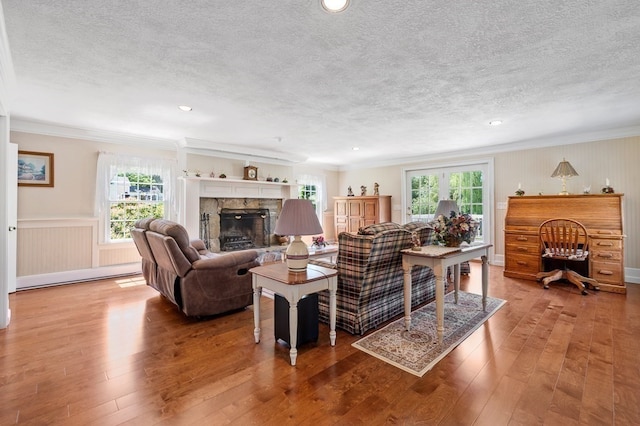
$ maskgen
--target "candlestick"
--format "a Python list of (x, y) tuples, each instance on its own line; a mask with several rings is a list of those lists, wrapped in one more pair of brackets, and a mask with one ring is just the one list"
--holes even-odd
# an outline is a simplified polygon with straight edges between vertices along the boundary
[(608, 178), (606, 178), (606, 186), (610, 186), (610, 182)]

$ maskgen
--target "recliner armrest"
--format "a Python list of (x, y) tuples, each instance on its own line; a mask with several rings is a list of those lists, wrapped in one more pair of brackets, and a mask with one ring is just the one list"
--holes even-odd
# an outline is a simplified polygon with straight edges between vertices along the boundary
[(257, 262), (258, 253), (254, 250), (242, 250), (244, 251), (235, 252), (217, 256), (212, 258), (203, 258), (194, 262), (192, 265), (193, 269), (198, 270), (208, 269), (227, 268), (251, 262)]

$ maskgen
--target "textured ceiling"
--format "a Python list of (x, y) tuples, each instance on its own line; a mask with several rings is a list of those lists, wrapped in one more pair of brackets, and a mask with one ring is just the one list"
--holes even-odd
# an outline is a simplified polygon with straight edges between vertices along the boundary
[[(1, 0), (18, 85), (11, 110), (13, 120), (59, 124), (77, 128), (170, 140), (197, 140), (200, 146), (221, 144), (242, 149), (256, 148), (296, 153), (311, 161), (342, 165), (398, 159), (513, 142), (569, 138), (578, 134), (614, 134), (625, 128), (640, 128), (640, 8), (638, 0), (438, 1), (416, 0), (351, 0), (351, 7), (341, 14), (324, 13), (317, 0), (216, 1)], [(179, 111), (178, 103), (193, 106), (191, 113)], [(504, 120), (501, 126), (488, 126), (489, 120)]]

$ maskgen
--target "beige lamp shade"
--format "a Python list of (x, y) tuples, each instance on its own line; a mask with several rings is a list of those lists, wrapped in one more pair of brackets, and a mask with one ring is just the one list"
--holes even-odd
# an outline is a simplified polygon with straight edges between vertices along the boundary
[(558, 177), (562, 179), (562, 190), (558, 195), (568, 195), (568, 192), (566, 190), (566, 179), (571, 177), (578, 176), (577, 172), (570, 163), (563, 158), (563, 159), (558, 165), (550, 177)]
[(294, 236), (294, 240), (290, 244), (286, 252), (287, 266), (291, 272), (300, 272), (305, 270), (308, 264), (309, 254), (306, 244), (301, 239), (301, 235), (318, 235), (324, 232), (318, 220), (313, 204), (309, 200), (297, 199), (289, 199), (285, 201), (275, 227), (274, 233), (278, 235), (289, 236)]

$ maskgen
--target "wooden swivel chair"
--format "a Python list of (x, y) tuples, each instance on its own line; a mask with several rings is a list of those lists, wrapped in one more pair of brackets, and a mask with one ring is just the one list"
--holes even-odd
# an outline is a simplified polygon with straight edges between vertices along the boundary
[(588, 294), (584, 283), (589, 284), (593, 290), (599, 290), (598, 283), (595, 279), (586, 277), (568, 268), (570, 264), (575, 268), (581, 266), (580, 271), (588, 271), (588, 238), (586, 228), (579, 222), (571, 219), (559, 218), (543, 221), (539, 228), (539, 237), (541, 242), (543, 270), (550, 269), (547, 265), (551, 265), (553, 269), (547, 272), (538, 272), (537, 277), (538, 281), (542, 280), (545, 289), (549, 289), (549, 283), (557, 280), (564, 279), (576, 285), (584, 296)]

